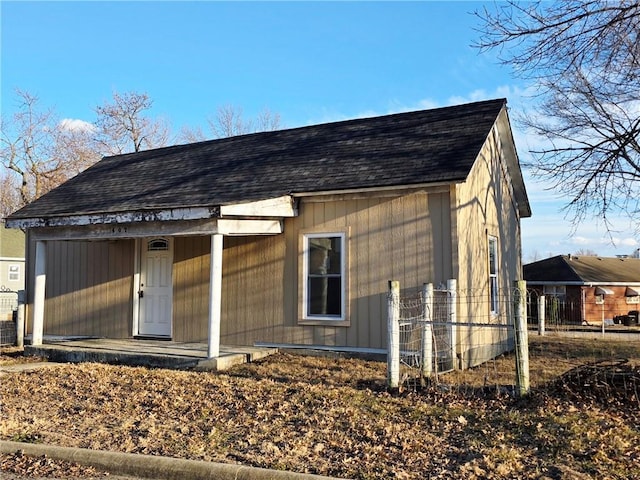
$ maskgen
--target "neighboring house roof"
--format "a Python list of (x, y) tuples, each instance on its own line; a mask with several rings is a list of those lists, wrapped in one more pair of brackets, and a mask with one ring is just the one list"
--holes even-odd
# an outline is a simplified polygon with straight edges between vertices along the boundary
[(25, 235), (21, 230), (5, 228), (4, 221), (0, 221), (0, 258), (25, 259)]
[[(492, 128), (506, 105), (505, 98), (457, 106), (331, 123), (277, 131), (258, 133), (108, 157), (10, 216), (9, 220), (161, 209), (215, 207), (279, 197), (293, 194), (462, 182), (466, 179)], [(521, 216), (530, 216), (530, 209), (514, 147), (512, 151), (509, 169)], [(514, 140), (508, 137), (504, 145)]]
[(562, 255), (523, 265), (524, 278), (528, 283), (535, 284), (553, 283), (557, 284), (562, 283), (570, 285), (595, 284), (640, 284), (640, 259), (632, 258), (619, 258), (588, 256)]

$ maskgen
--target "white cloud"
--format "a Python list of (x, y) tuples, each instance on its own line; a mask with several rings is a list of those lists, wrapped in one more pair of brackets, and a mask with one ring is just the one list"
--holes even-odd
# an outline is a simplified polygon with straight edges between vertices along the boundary
[(95, 126), (91, 123), (83, 120), (77, 119), (71, 119), (65, 118), (60, 121), (59, 126), (64, 130), (75, 132), (91, 132), (95, 131)]
[(580, 236), (574, 236), (569, 239), (569, 243), (578, 246), (590, 246), (594, 244), (595, 243), (593, 239), (590, 239), (586, 237)]
[(437, 108), (442, 105), (440, 105), (435, 101), (431, 99), (423, 99), (419, 101), (417, 105), (417, 109), (432, 109)]
[(614, 237), (613, 240), (614, 244), (619, 246), (622, 247), (636, 247), (640, 246), (640, 242), (635, 239), (631, 237), (621, 238)]

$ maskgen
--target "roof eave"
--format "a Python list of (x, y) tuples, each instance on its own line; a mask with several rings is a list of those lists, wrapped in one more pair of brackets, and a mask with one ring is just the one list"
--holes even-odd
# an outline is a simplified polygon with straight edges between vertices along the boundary
[(228, 217), (292, 217), (297, 215), (294, 199), (288, 195), (256, 201), (214, 206), (200, 206), (157, 209), (142, 209), (130, 211), (114, 212), (101, 212), (72, 215), (60, 215), (44, 217), (18, 218), (9, 217), (6, 221), (9, 228), (17, 228), (26, 229), (30, 228), (53, 227), (83, 226), (113, 224), (124, 224), (159, 221), (184, 221)]
[(532, 216), (532, 212), (527, 193), (520, 165), (506, 106), (505, 104), (497, 119), (497, 124), (499, 132), (501, 138), (509, 140), (503, 142), (503, 146), (506, 150), (506, 158), (508, 170), (512, 180), (512, 186), (517, 204), (519, 213), (521, 218), (528, 218)]
[(157, 221), (186, 220), (194, 220), (208, 218), (220, 218), (220, 206), (208, 207), (155, 209), (115, 212), (107, 212), (72, 215), (61, 215), (37, 217), (19, 218), (8, 217), (6, 221), (7, 227), (25, 229), (47, 227), (76, 226), (84, 226), (102, 224), (118, 224)]
[(466, 182), (466, 178), (458, 178), (445, 181), (431, 182), (412, 184), (406, 184), (385, 186), (354, 188), (347, 188), (330, 190), (293, 192), (291, 195), (297, 198), (306, 197), (340, 195), (359, 194), (370, 194), (380, 192), (401, 192), (411, 190), (419, 190), (432, 189), (437, 190), (443, 187), (448, 187), (453, 184)]

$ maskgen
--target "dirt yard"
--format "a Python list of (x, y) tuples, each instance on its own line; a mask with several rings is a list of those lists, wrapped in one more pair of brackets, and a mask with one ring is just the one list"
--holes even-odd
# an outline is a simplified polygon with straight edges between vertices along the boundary
[[(441, 376), (440, 383), (420, 391), (409, 389), (390, 394), (385, 387), (386, 364), (362, 360), (281, 354), (222, 373), (202, 373), (91, 364), (67, 365), (31, 372), (9, 373), (0, 377), (0, 439), (242, 464), (356, 479), (588, 479), (640, 479), (640, 344), (627, 342), (579, 341), (533, 337), (530, 345), (532, 390), (528, 398), (518, 399), (500, 389), (482, 387), (482, 369)], [(13, 456), (2, 456), (4, 471), (20, 473), (19, 461)], [(0, 365), (25, 361), (21, 356), (0, 355)], [(31, 464), (33, 476), (44, 474)]]

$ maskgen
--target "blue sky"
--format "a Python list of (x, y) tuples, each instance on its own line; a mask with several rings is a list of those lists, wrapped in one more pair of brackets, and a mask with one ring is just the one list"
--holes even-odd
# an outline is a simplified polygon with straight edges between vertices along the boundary
[[(480, 53), (471, 46), (479, 23), (471, 13), (486, 6), (493, 9), (494, 2), (150, 2), (17, 2), (1, 1), (1, 113), (8, 117), (14, 112), (16, 87), (38, 96), (43, 106), (53, 107), (60, 118), (93, 121), (95, 107), (109, 100), (113, 92), (146, 91), (154, 102), (152, 114), (169, 120), (175, 133), (184, 126), (204, 128), (220, 106), (229, 105), (242, 109), (247, 119), (266, 109), (279, 114), (283, 128), (507, 96), (513, 117), (527, 107), (527, 85), (513, 79), (508, 69), (498, 64), (493, 53)], [(570, 223), (563, 218), (561, 199), (527, 177), (527, 186), (534, 217), (523, 220), (523, 261), (587, 248), (605, 256), (630, 253), (640, 246), (629, 224), (614, 218), (613, 244), (602, 225), (590, 220), (572, 234)], [(520, 159), (528, 158), (528, 149), (540, 141), (513, 127)]]

